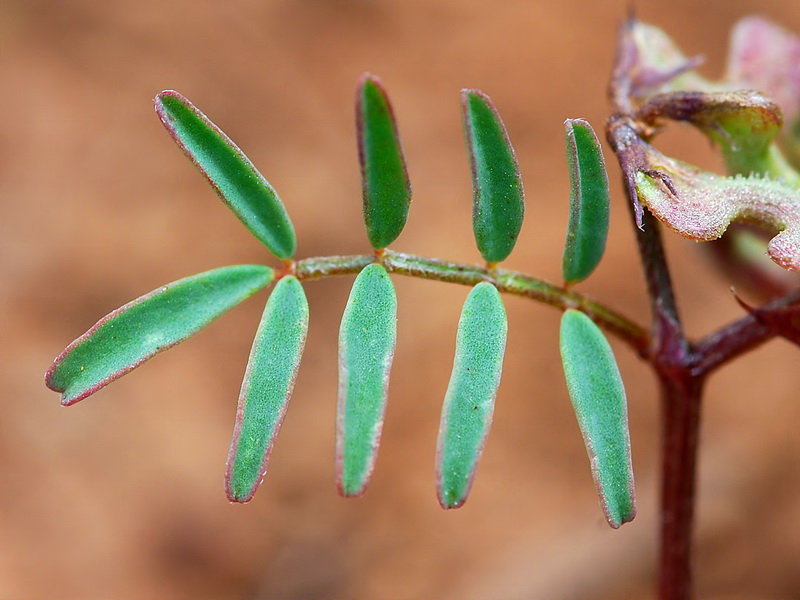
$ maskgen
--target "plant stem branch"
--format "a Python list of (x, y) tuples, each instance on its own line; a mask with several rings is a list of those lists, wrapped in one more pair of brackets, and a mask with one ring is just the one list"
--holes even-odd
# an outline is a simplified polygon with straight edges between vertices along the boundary
[[(663, 415), (661, 541), (658, 600), (690, 600), (693, 594), (691, 562), (693, 521), (695, 501), (696, 471), (702, 392), (705, 379), (711, 372), (780, 333), (797, 341), (793, 323), (794, 309), (784, 309), (800, 302), (800, 290), (791, 293), (765, 307), (749, 310), (750, 314), (714, 332), (695, 344), (689, 343), (681, 324), (660, 233), (660, 224), (641, 204), (636, 187), (637, 173), (658, 173), (658, 167), (651, 162), (649, 140), (659, 131), (652, 126), (661, 118), (682, 119), (682, 106), (674, 105), (675, 97), (657, 97), (636, 110), (637, 104), (660, 84), (697, 65), (698, 59), (685, 60), (669, 71), (659, 67), (651, 68), (641, 57), (635, 36), (636, 21), (632, 16), (621, 28), (609, 89), (610, 98), (615, 113), (608, 120), (606, 130), (608, 140), (619, 162), (632, 215), (652, 313), (651, 349), (645, 356), (656, 372), (660, 384)], [(780, 326), (788, 322), (792, 324), (780, 331)]]
[(379, 255), (330, 256), (309, 258), (297, 261), (294, 266), (294, 273), (301, 281), (337, 275), (355, 274), (372, 262), (381, 262), (389, 273), (472, 286), (483, 281), (491, 282), (501, 292), (525, 297), (560, 309), (577, 308), (592, 318), (596, 323), (628, 344), (642, 357), (646, 357), (651, 344), (650, 336), (644, 328), (617, 312), (590, 298), (571, 289), (566, 289), (526, 274), (506, 269), (482, 267), (385, 250)]
[[(760, 321), (752, 313), (710, 334), (694, 345), (695, 362), (691, 373), (697, 376), (704, 376), (725, 364), (755, 348), (776, 336), (775, 332)], [(778, 299), (763, 306), (760, 310), (768, 310), (797, 305), (800, 301), (800, 289), (793, 291)]]

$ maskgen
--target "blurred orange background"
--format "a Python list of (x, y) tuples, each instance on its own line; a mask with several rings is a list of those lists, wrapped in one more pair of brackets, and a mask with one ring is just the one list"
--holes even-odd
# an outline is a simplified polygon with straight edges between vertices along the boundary
[[(64, 346), (110, 310), (164, 283), (213, 267), (272, 260), (223, 206), (170, 140), (152, 111), (151, 97), (168, 87), (184, 93), (230, 135), (277, 188), (296, 224), (300, 256), (366, 252), (353, 121), (354, 84), (364, 70), (380, 75), (391, 95), (404, 143), (415, 194), (408, 225), (394, 249), (477, 264), (470, 223), (471, 188), (460, 122), (458, 91), (473, 86), (491, 94), (509, 129), (525, 177), (529, 217), (507, 266), (557, 281), (569, 207), (562, 124), (565, 117), (587, 117), (600, 131), (608, 111), (605, 92), (618, 26), (628, 10), (622, 1), (306, 0), (207, 2), (5, 1), (0, 4), (0, 156), (2, 319), (0, 473), (0, 598), (233, 599), (531, 599), (544, 600), (652, 598), (656, 550), (659, 409), (652, 375), (624, 345), (614, 344), (628, 388), (640, 517), (616, 533), (607, 527), (597, 503), (583, 446), (566, 396), (557, 349), (557, 312), (518, 298), (508, 298), (509, 343), (493, 428), (471, 495), (464, 508), (444, 513), (434, 497), (433, 466), (439, 413), (450, 372), (456, 323), (466, 288), (398, 277), (399, 337), (382, 446), (371, 487), (361, 500), (341, 500), (333, 484), (337, 330), (352, 277), (308, 283), (312, 327), (294, 395), (263, 486), (247, 506), (229, 505), (221, 486), (241, 376), (266, 294), (250, 300), (189, 341), (67, 411), (43, 385), (43, 373)], [(800, 372), (796, 348), (776, 340), (712, 378), (707, 391), (700, 470), (696, 566), (698, 597), (729, 600), (800, 598)], [(722, 73), (729, 27), (739, 18), (756, 11), (800, 32), (800, 5), (779, 0), (657, 1), (636, 3), (638, 16), (669, 31), (688, 54), (706, 54), (705, 74)], [(614, 158), (607, 152), (615, 200), (607, 258), (582, 289), (643, 323), (649, 311)], [(711, 270), (693, 245), (669, 236), (668, 244), (686, 329), (697, 337), (741, 315), (726, 282)], [(705, 139), (675, 125), (659, 147), (685, 160), (720, 167)]]

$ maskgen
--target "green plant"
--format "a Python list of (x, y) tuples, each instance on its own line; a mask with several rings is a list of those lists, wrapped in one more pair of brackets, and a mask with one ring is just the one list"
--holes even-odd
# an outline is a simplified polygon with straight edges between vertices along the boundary
[[(395, 343), (396, 298), (390, 273), (471, 285), (459, 323), (456, 356), (443, 410), (437, 453), (437, 497), (444, 508), (455, 508), (465, 502), (489, 428), (501, 373), (507, 325), (500, 292), (521, 295), (563, 310), (560, 346), (568, 388), (586, 444), (602, 507), (613, 528), (635, 517), (635, 503), (624, 390), (611, 352), (600, 328), (618, 336), (655, 370), (663, 395), (664, 425), (660, 599), (691, 598), (690, 558), (698, 427), (703, 384), (713, 371), (778, 334), (797, 342), (797, 291), (784, 293), (755, 309), (746, 305), (744, 317), (697, 341), (688, 340), (681, 325), (661, 238), (659, 221), (688, 238), (706, 241), (720, 237), (733, 222), (747, 222), (776, 235), (766, 248), (775, 262), (792, 271), (800, 268), (800, 237), (796, 197), (800, 178), (789, 162), (799, 155), (794, 126), (781, 129), (783, 116), (794, 125), (798, 97), (777, 98), (785, 110), (762, 94), (741, 89), (755, 87), (769, 93), (777, 75), (764, 70), (786, 68), (777, 78), (793, 76), (781, 61), (753, 66), (758, 57), (775, 50), (788, 56), (800, 43), (760, 20), (746, 20), (738, 28), (727, 82), (710, 82), (693, 73), (698, 61), (684, 58), (661, 31), (632, 20), (623, 27), (611, 86), (613, 109), (606, 131), (623, 173), (652, 308), (652, 322), (645, 328), (573, 288), (592, 273), (604, 251), (608, 222), (608, 184), (600, 146), (589, 124), (577, 119), (565, 122), (571, 178), (571, 210), (560, 286), (497, 266), (513, 251), (525, 211), (522, 182), (508, 134), (489, 97), (476, 90), (462, 91), (464, 126), (473, 179), (473, 225), (476, 243), (486, 264), (475, 266), (395, 252), (387, 248), (402, 232), (410, 206), (411, 189), (392, 108), (378, 79), (365, 75), (357, 90), (357, 120), (365, 221), (371, 254), (295, 259), (295, 230), (275, 191), (234, 144), (183, 96), (165, 91), (156, 97), (156, 111), (170, 134), (245, 226), (281, 261), (280, 266), (242, 265), (221, 268), (174, 282), (116, 310), (67, 347), (47, 373), (47, 385), (62, 394), (62, 404), (71, 405), (193, 333), (257, 291), (275, 282), (254, 342), (242, 388), (226, 477), (227, 495), (232, 501), (249, 502), (266, 471), (266, 463), (290, 396), (304, 346), (309, 312), (301, 282), (341, 274), (358, 274), (340, 327), (340, 382), (337, 427), (337, 483), (343, 496), (363, 494), (375, 464)], [(719, 146), (730, 175), (722, 177), (663, 155), (650, 144), (667, 120), (689, 121)], [(759, 254), (747, 250), (749, 230), (731, 226), (728, 242), (715, 251), (721, 265), (738, 273), (738, 284), (759, 293), (781, 289)]]

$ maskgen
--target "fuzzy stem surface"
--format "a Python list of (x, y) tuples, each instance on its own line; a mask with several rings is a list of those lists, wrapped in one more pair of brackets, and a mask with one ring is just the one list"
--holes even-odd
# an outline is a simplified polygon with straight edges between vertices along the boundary
[(644, 328), (623, 315), (572, 289), (566, 289), (526, 274), (497, 267), (488, 268), (398, 252), (386, 249), (378, 255), (329, 256), (308, 258), (295, 262), (293, 273), (302, 281), (337, 275), (355, 274), (373, 262), (379, 262), (391, 273), (407, 276), (473, 286), (483, 281), (491, 282), (500, 292), (525, 297), (560, 309), (575, 308), (585, 313), (599, 325), (626, 343), (641, 356), (645, 357), (651, 345), (650, 336)]

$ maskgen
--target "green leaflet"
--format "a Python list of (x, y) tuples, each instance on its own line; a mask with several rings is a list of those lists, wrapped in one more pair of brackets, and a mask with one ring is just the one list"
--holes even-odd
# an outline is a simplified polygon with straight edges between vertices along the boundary
[(277, 283), (266, 305), (251, 351), (239, 398), (235, 427), (225, 477), (227, 495), (231, 501), (244, 503), (251, 500), (266, 473), (267, 461), (290, 399), (306, 339), (309, 312), (306, 297), (301, 284), (295, 276), (286, 276)]
[(361, 80), (357, 91), (356, 110), (357, 132), (363, 191), (363, 213), (369, 240), (374, 249), (382, 249), (395, 241), (402, 231), (407, 219), (411, 197), (411, 186), (392, 108), (385, 91), (379, 79), (366, 73)]
[(517, 160), (504, 125), (490, 99), (480, 91), (467, 89), (461, 92), (464, 125), (473, 181), (473, 229), (478, 248), (486, 263), (497, 263), (508, 257), (516, 242), (521, 229), (524, 215), (524, 193)]
[(562, 265), (563, 276), (566, 283), (575, 283), (588, 277), (599, 263), (604, 253), (609, 225), (609, 183), (599, 142), (589, 123), (581, 119), (567, 119), (565, 123), (566, 142), (571, 184), (570, 215)]
[(46, 384), (50, 389), (62, 393), (62, 404), (66, 406), (76, 403), (135, 368), (156, 354), (173, 346), (189, 337), (272, 281), (273, 271), (269, 267), (254, 265), (238, 265), (216, 269), (179, 280), (157, 289), (125, 305), (102, 318), (91, 329), (71, 343), (56, 359), (46, 375)]
[(436, 470), (439, 502), (444, 509), (460, 507), (466, 500), (492, 419), (495, 399), (500, 380), (507, 333), (506, 313), (499, 293), (495, 287), (486, 281), (473, 287), (464, 305), (458, 327), (454, 365), (443, 407), (438, 438)]
[(342, 320), (339, 339), (339, 390), (337, 420), (337, 483), (342, 496), (358, 496), (364, 493), (374, 468), (386, 406), (390, 371), (395, 349), (397, 301), (393, 285), (385, 268), (377, 263), (363, 269), (355, 280)]
[(595, 483), (603, 510), (610, 527), (617, 528), (635, 517), (636, 510), (625, 392), (619, 371), (611, 349), (604, 335), (589, 317), (576, 309), (568, 309), (562, 316), (560, 336), (561, 355), (569, 393), (586, 446)]
[(296, 251), (296, 239), (293, 226), (276, 192), (238, 147), (211, 121), (185, 98), (175, 91), (163, 91), (155, 97), (155, 105), (158, 116), (170, 134), (182, 150), (207, 178), (219, 196), (256, 238), (260, 241), (279, 259), (290, 259)]

